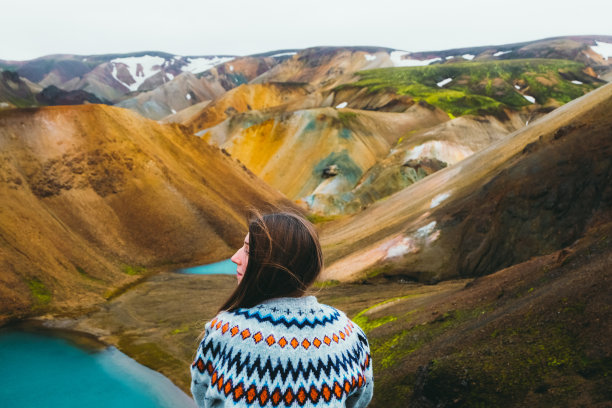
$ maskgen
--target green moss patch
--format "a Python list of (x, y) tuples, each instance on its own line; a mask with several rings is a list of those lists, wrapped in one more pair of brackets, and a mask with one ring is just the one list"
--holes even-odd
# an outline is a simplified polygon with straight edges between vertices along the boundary
[[(355, 83), (341, 86), (340, 88), (367, 88), (369, 93), (384, 92), (392, 92), (398, 95), (410, 95), (417, 101), (424, 101), (445, 111), (452, 117), (470, 114), (501, 114), (504, 108), (519, 109), (532, 104), (520, 93), (534, 97), (539, 105), (554, 101), (563, 104), (586, 93), (603, 83), (583, 73), (584, 65), (576, 62), (561, 60), (529, 59), (531, 60), (516, 60), (438, 64), (420, 67), (387, 68), (363, 71), (358, 73), (360, 79)], [(441, 87), (436, 84), (450, 77), (450, 82)], [(571, 83), (571, 79), (579, 79), (582, 84)]]
[(126, 274), (132, 276), (145, 274), (146, 272), (146, 268), (141, 266), (124, 265), (121, 270)]
[(31, 292), (34, 302), (34, 307), (40, 307), (46, 305), (51, 301), (52, 297), (50, 290), (37, 278), (34, 278), (27, 281), (28, 286)]

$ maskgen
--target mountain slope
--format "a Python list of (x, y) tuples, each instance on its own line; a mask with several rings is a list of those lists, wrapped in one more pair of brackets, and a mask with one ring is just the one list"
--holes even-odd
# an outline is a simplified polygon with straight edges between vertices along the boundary
[(229, 256), (242, 240), (245, 229), (243, 215), (248, 206), (264, 207), (269, 203), (290, 205), (281, 195), (260, 181), (217, 149), (192, 136), (187, 135), (176, 125), (163, 126), (123, 109), (94, 105), (5, 111), (0, 113), (0, 203), (0, 251), (2, 255), (0, 281), (0, 318), (23, 315), (36, 312), (88, 306), (100, 302), (117, 288), (133, 281), (148, 268), (161, 265), (205, 263)]
[(16, 72), (10, 71), (0, 71), (0, 105), (1, 108), (12, 107), (24, 107), (37, 105), (36, 94), (40, 92), (42, 88), (20, 77)]
[(312, 194), (325, 193), (341, 194), (352, 189), (367, 169), (386, 156), (390, 148), (398, 138), (410, 129), (424, 128), (448, 119), (442, 111), (416, 105), (406, 114), (343, 110), (324, 108), (300, 110), (292, 112), (264, 111), (251, 111), (232, 116), (218, 125), (199, 132), (203, 139), (225, 150), (265, 181), (281, 191), (291, 199), (309, 201)]
[(0, 66), (17, 72), (21, 76), (43, 87), (54, 86), (66, 91), (84, 90), (95, 95), (102, 100), (118, 102), (130, 95), (155, 89), (171, 81), (182, 73), (190, 73), (205, 77), (203, 81), (211, 89), (227, 90), (256, 77), (284, 59), (283, 57), (251, 57), (237, 58), (233, 56), (179, 56), (167, 53), (146, 51), (135, 53), (80, 56), (81, 55), (51, 55), (28, 61), (0, 61)]
[(247, 112), (253, 110), (262, 110), (283, 105), (294, 99), (302, 99), (308, 92), (307, 88), (304, 84), (288, 83), (268, 83), (264, 84), (244, 84), (230, 90), (200, 111), (200, 113), (184, 123), (194, 134), (201, 131), (214, 126), (222, 122), (229, 117), (241, 113)]
[(598, 217), (605, 217), (610, 211), (610, 129), (612, 125), (608, 112), (612, 105), (612, 85), (607, 85), (558, 109), (527, 127), (456, 164), (434, 174), (379, 203), (373, 205), (361, 214), (324, 226), (323, 243), (328, 262), (324, 277), (331, 279), (363, 276), (366, 270), (374, 274), (383, 272), (428, 281), (460, 276), (479, 276), (563, 247), (580, 237), (586, 227)]

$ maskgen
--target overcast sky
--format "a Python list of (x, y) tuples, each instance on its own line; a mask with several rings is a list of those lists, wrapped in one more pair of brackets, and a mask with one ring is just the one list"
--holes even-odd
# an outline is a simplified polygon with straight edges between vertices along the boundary
[(569, 1), (565, 0), (411, 0), (194, 0), (107, 0), (101, 1), (71, 0), (0, 0), (0, 59), (23, 60), (55, 53), (86, 54), (122, 53), (148, 50), (161, 51), (182, 55), (244, 55), (275, 50), (327, 45), (373, 45), (412, 51), (437, 50), (470, 46), (503, 44), (540, 39), (554, 36), (595, 34), (612, 35), (612, 0)]

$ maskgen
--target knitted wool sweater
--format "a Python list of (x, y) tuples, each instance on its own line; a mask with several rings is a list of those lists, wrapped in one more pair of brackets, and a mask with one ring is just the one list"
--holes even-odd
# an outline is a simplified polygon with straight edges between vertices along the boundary
[(205, 334), (191, 367), (192, 381), (191, 390), (198, 407), (366, 407), (372, 398), (373, 390), (373, 378), (369, 346), (364, 332), (342, 312), (332, 307), (318, 303), (314, 296), (297, 298), (280, 298), (268, 300), (254, 307), (237, 309), (231, 312), (223, 311), (206, 325)]

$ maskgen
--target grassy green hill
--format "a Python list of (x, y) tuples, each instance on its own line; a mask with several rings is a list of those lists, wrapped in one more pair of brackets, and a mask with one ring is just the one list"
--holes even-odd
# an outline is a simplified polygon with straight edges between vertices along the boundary
[(399, 95), (408, 95), (418, 101), (422, 100), (444, 110), (452, 116), (458, 116), (470, 114), (499, 114), (506, 108), (518, 110), (533, 104), (525, 96), (534, 98), (536, 104), (544, 106), (560, 106), (605, 83), (583, 72), (585, 66), (579, 63), (563, 60), (530, 59), (528, 60), (517, 60), (455, 63), (451, 64), (440, 64), (418, 67), (385, 68), (358, 72), (358, 82), (339, 86), (336, 90), (343, 90), (349, 88), (367, 88), (369, 93), (386, 92), (393, 92)]

